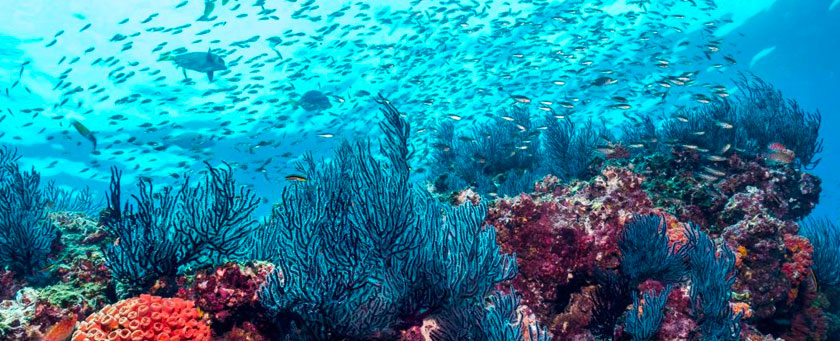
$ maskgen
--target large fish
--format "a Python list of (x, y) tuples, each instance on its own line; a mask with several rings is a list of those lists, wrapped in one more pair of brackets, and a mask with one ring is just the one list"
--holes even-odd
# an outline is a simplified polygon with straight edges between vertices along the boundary
[(186, 70), (190, 70), (205, 73), (208, 75), (208, 79), (212, 82), (213, 78), (213, 73), (216, 71), (226, 70), (227, 68), (223, 59), (219, 56), (214, 54), (208, 50), (208, 52), (191, 52), (178, 55), (164, 54), (158, 61), (169, 60), (174, 62), (177, 66), (182, 68), (184, 73), (184, 77), (187, 78)]
[(331, 108), (331, 104), (328, 98), (320, 91), (313, 90), (305, 93), (297, 103), (306, 111), (316, 111), (325, 110)]

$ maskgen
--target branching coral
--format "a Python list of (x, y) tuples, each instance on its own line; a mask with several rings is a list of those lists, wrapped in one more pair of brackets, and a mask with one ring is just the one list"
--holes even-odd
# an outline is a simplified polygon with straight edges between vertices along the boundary
[[(452, 318), (457, 314), (480, 310), (482, 299), (497, 283), (511, 278), (517, 272), (513, 257), (499, 253), (494, 230), (483, 226), (484, 205), (475, 206), (468, 204), (453, 208), (440, 204), (427, 193), (409, 184), (408, 147), (409, 126), (390, 102), (380, 97), (385, 119), (381, 124), (385, 137), (381, 144), (381, 159), (373, 155), (368, 143), (344, 144), (337, 150), (333, 161), (318, 165), (309, 157), (299, 167), (309, 181), (294, 184), (284, 189), (282, 197), (262, 231), (262, 255), (278, 264), (278, 270), (270, 275), (260, 294), (261, 301), (286, 327), (305, 339), (366, 338), (394, 337), (401, 330), (420, 325), (426, 317)], [(477, 324), (481, 314), (468, 319)]]
[(46, 265), (53, 243), (57, 237), (56, 227), (47, 219), (47, 201), (39, 188), (40, 176), (34, 169), (29, 172), (21, 171), (17, 162), (19, 157), (15, 151), (3, 147), (0, 151), (0, 264), (16, 273), (31, 276)]
[(223, 263), (228, 260), (242, 258), (250, 255), (251, 251), (247, 244), (258, 224), (250, 217), (259, 200), (248, 190), (237, 188), (229, 167), (216, 169), (208, 166), (208, 172), (203, 183), (193, 187), (187, 179), (178, 191), (168, 186), (156, 193), (150, 181), (142, 181), (138, 184), (139, 194), (133, 197), (134, 205), (128, 200), (123, 207), (120, 196), (120, 173), (116, 170), (112, 171), (111, 186), (107, 210), (101, 217), (101, 223), (116, 240), (103, 250), (108, 266), (116, 280), (124, 286), (121, 294), (126, 295), (147, 290), (160, 278), (171, 278), (179, 274), (186, 267), (204, 267)]

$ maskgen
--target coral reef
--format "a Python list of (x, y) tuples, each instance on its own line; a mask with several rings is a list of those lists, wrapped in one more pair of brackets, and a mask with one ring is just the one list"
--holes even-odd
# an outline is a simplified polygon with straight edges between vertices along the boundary
[[(815, 157), (822, 149), (822, 141), (819, 137), (821, 118), (819, 112), (807, 112), (800, 107), (795, 100), (785, 99), (781, 92), (768, 83), (755, 76), (744, 76), (735, 83), (741, 91), (735, 98), (718, 99), (705, 105), (684, 109), (665, 121), (655, 135), (662, 141), (675, 141), (684, 146), (689, 146), (695, 150), (705, 150), (716, 154), (722, 151), (739, 150), (750, 156), (767, 155), (766, 148), (772, 144), (776, 144), (789, 152), (792, 157), (783, 161), (787, 163), (795, 161), (796, 165), (808, 168), (815, 166), (820, 160)], [(663, 143), (661, 148), (668, 148)]]
[[(92, 193), (68, 191), (49, 183), (42, 192), (38, 172), (20, 172), (15, 151), (0, 150), (0, 336), (10, 340), (66, 339), (79, 323), (72, 340), (111, 338), (206, 340), (499, 340), (826, 340), (840, 333), (840, 228), (825, 220), (805, 220), (819, 200), (821, 180), (804, 171), (818, 162), (820, 114), (807, 113), (761, 80), (744, 78), (739, 98), (714, 101), (705, 106), (684, 109), (658, 126), (651, 118), (631, 119), (619, 140), (591, 121), (580, 123), (554, 112), (532, 121), (525, 98), (500, 118), (464, 134), (448, 123), (439, 124), (432, 157), (436, 163), (430, 185), (414, 182), (409, 120), (381, 95), (383, 140), (341, 143), (330, 160), (317, 161), (307, 154), (298, 165), (299, 180), (288, 184), (263, 224), (251, 217), (259, 201), (251, 192), (235, 184), (232, 167), (209, 168), (197, 185), (186, 179), (180, 186), (157, 188), (147, 179), (140, 180), (137, 194), (123, 201), (119, 170), (114, 169), (106, 203), (98, 222), (87, 216), (100, 210)], [(554, 173), (535, 181), (537, 174)]]
[(79, 324), (77, 331), (72, 336), (73, 341), (108, 339), (155, 340), (210, 340), (210, 328), (206, 321), (202, 319), (200, 311), (195, 307), (193, 302), (176, 298), (164, 298), (148, 295), (141, 295), (138, 297), (127, 299), (105, 307), (101, 310), (89, 316)]
[(212, 270), (201, 270), (193, 276), (182, 276), (178, 280), (179, 291), (176, 293), (176, 297), (194, 301), (196, 306), (207, 316), (214, 330), (221, 330), (228, 329), (236, 322), (255, 318), (261, 313), (258, 294), (258, 290), (273, 269), (273, 264), (257, 262), (243, 265), (235, 263), (226, 263)]
[(38, 290), (31, 288), (24, 288), (18, 291), (14, 299), (0, 302), (0, 337), (4, 340), (16, 340), (27, 341), (44, 340), (47, 334), (65, 334), (57, 329), (62, 329), (66, 332), (68, 328), (66, 320), (76, 320), (76, 314), (69, 310), (61, 308), (50, 303)]
[(535, 187), (541, 191), (498, 200), (490, 207), (487, 221), (497, 229), (503, 251), (516, 253), (519, 266), (520, 275), (513, 279), (514, 286), (522, 292), (524, 304), (533, 309), (542, 322), (548, 323), (554, 335), (574, 335), (562, 331), (563, 325), (584, 327), (589, 320), (585, 318), (583, 324), (571, 323), (567, 319), (577, 320), (573, 313), (563, 313), (575, 293), (586, 284), (586, 278), (593, 278), (597, 269), (614, 269), (619, 266), (620, 259), (618, 243), (622, 226), (635, 215), (655, 212), (649, 197), (642, 189), (644, 177), (624, 169), (608, 167), (590, 182), (575, 182), (567, 186), (561, 186), (555, 177), (547, 177)]
[[(645, 285), (661, 291), (669, 283), (676, 283), (665, 304), (662, 321), (656, 339), (690, 339), (727, 331), (714, 337), (737, 339), (741, 328), (745, 337), (820, 338), (825, 335), (827, 321), (820, 307), (819, 296), (810, 278), (813, 248), (807, 240), (797, 235), (799, 228), (796, 222), (814, 207), (819, 193), (819, 179), (785, 165), (770, 164), (759, 158), (746, 162), (733, 154), (718, 181), (702, 180), (692, 169), (699, 158), (694, 150), (675, 149), (673, 153), (611, 161), (601, 174), (588, 181), (563, 184), (555, 178), (547, 177), (536, 185), (533, 193), (497, 200), (490, 208), (487, 221), (496, 227), (503, 252), (516, 252), (520, 274), (512, 280), (515, 288), (523, 293), (523, 303), (534, 310), (538, 319), (548, 325), (555, 338), (566, 339), (581, 337), (621, 335), (626, 329), (611, 327), (620, 324), (633, 302), (633, 291), (644, 292)], [(704, 222), (709, 231), (718, 231), (723, 252), (712, 244), (696, 244), (710, 239), (697, 226), (686, 228), (689, 222)], [(631, 224), (634, 214), (662, 214), (662, 224)], [(688, 270), (686, 279), (681, 279), (680, 263)], [(639, 241), (622, 245), (621, 239)], [(689, 184), (684, 186), (671, 186), (677, 182)], [(705, 287), (686, 283), (707, 283)], [(710, 290), (705, 295), (695, 290)]]

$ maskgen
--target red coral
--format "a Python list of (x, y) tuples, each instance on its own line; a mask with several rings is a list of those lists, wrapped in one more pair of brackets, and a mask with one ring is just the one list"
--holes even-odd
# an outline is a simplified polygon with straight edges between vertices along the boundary
[(227, 263), (209, 272), (203, 271), (198, 273), (189, 285), (186, 285), (186, 278), (179, 279), (179, 290), (176, 296), (186, 299), (194, 300), (197, 306), (207, 313), (211, 321), (221, 323), (227, 323), (230, 318), (244, 309), (257, 307), (259, 303), (257, 293), (259, 288), (264, 282), (266, 277), (274, 267), (267, 264), (257, 264), (241, 265), (234, 263)]
[(165, 298), (147, 295), (141, 295), (140, 297), (130, 298), (105, 307), (98, 312), (89, 316), (81, 324), (71, 340), (75, 341), (108, 339), (112, 340), (121, 339), (142, 340), (210, 340), (210, 329), (208, 324), (201, 318), (201, 314), (192, 301), (185, 300), (178, 298)]
[(672, 289), (668, 297), (662, 322), (659, 330), (657, 334), (659, 340), (688, 340), (696, 338), (696, 323), (689, 313), (691, 304), (687, 289), (677, 287)]
[(810, 272), (810, 268), (813, 263), (811, 256), (813, 252), (813, 247), (806, 237), (798, 235), (785, 234), (784, 237), (784, 243), (789, 253), (787, 256), (788, 262), (784, 263), (782, 267), (783, 272), (793, 284), (793, 286), (798, 286), (807, 276)]
[(784, 304), (788, 299), (789, 292), (795, 288), (794, 283), (782, 273), (782, 265), (787, 262), (786, 257), (784, 237), (797, 231), (798, 227), (795, 223), (780, 220), (764, 214), (760, 214), (749, 219), (743, 220), (734, 225), (725, 228), (723, 236), (731, 250), (736, 250), (743, 255), (736, 269), (737, 279), (735, 286), (735, 292), (748, 292), (750, 297), (750, 305), (754, 310), (757, 318), (767, 318), (776, 314), (777, 304)]
[(548, 177), (536, 185), (537, 192), (497, 201), (490, 209), (487, 221), (497, 229), (499, 242), (505, 252), (516, 252), (520, 273), (513, 281), (517, 290), (523, 293), (523, 302), (531, 308), (540, 320), (546, 322), (556, 337), (571, 337), (585, 333), (583, 329), (589, 318), (584, 310), (574, 307), (590, 305), (578, 293), (583, 291), (581, 279), (592, 275), (596, 268), (605, 269), (618, 267), (618, 256), (617, 239), (623, 225), (635, 214), (643, 214), (655, 212), (648, 196), (642, 189), (644, 177), (625, 169), (606, 167), (600, 175), (589, 182), (578, 182), (565, 186), (557, 186), (556, 178)]
[(246, 321), (240, 325), (232, 328), (232, 329), (221, 336), (213, 339), (217, 341), (268, 341), (271, 339), (265, 335), (252, 323)]
[(27, 284), (24, 280), (17, 278), (15, 273), (9, 270), (0, 270), (0, 301), (7, 300), (13, 298), (19, 289), (23, 288)]

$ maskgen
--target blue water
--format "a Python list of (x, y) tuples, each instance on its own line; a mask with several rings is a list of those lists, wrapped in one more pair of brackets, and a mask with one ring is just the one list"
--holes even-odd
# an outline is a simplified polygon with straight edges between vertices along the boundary
[[(0, 104), (6, 118), (0, 124), (0, 143), (20, 150), (25, 165), (37, 168), (45, 179), (73, 188), (106, 189), (112, 165), (126, 172), (122, 183), (132, 183), (140, 175), (164, 183), (180, 181), (182, 175), (196, 175), (207, 162), (214, 166), (226, 162), (236, 169), (237, 178), (271, 203), (306, 151), (325, 158), (341, 140), (377, 137), (378, 110), (372, 96), (382, 92), (413, 122), (417, 165), (428, 162), (430, 132), (436, 121), (454, 119), (463, 128), (488, 119), (512, 103), (510, 95), (526, 95), (536, 101), (574, 102), (574, 121), (598, 119), (612, 126), (626, 122), (625, 111), (608, 109), (610, 96), (629, 97), (633, 115), (660, 117), (689, 102), (692, 94), (701, 92), (704, 84), (730, 84), (742, 72), (751, 72), (773, 84), (809, 111), (821, 110), (824, 150), (815, 173), (824, 180), (821, 204), (813, 214), (838, 217), (836, 137), (840, 60), (840, 6), (830, 0), (792, 0), (718, 1), (715, 8), (706, 1), (652, 1), (643, 9), (626, 1), (569, 1), (560, 3), (536, 1), (433, 2), (429, 1), (370, 1), (367, 6), (348, 1), (267, 1), (261, 8), (248, 1), (217, 2), (210, 21), (197, 21), (205, 7), (203, 1), (191, 0), (178, 9), (180, 1), (96, 0), (5, 2), (0, 17)], [(189, 83), (171, 62), (158, 60), (162, 53), (178, 48), (200, 53), (212, 48), (226, 59), (230, 73), (216, 75), (212, 83), (201, 73), (189, 71)], [(663, 75), (698, 71), (695, 84), (671, 91), (664, 102), (639, 93)], [(648, 33), (647, 23), (665, 23), (675, 28), (655, 40), (659, 46), (649, 50), (627, 49)], [(329, 109), (308, 112), (296, 104), (309, 89), (324, 92), (332, 102)], [(91, 144), (70, 125), (76, 119), (96, 135), (98, 155), (93, 153)], [(604, 74), (619, 80), (614, 87), (590, 86), (593, 80)], [(720, 49), (707, 60), (700, 48), (716, 40)], [(584, 51), (579, 41), (604, 38)], [(667, 70), (651, 64), (657, 58), (671, 63)], [(119, 105), (118, 100), (135, 94), (137, 101)], [(110, 57), (118, 61), (108, 65), (90, 63)], [(581, 13), (563, 13), (564, 8), (590, 9)], [(721, 63), (721, 56), (731, 56), (738, 64)], [(22, 110), (44, 108), (37, 116)], [(715, 27), (704, 24), (726, 19)], [(279, 45), (268, 38), (282, 37)], [(79, 85), (82, 91), (66, 95)], [(176, 27), (188, 24), (178, 35)]]

